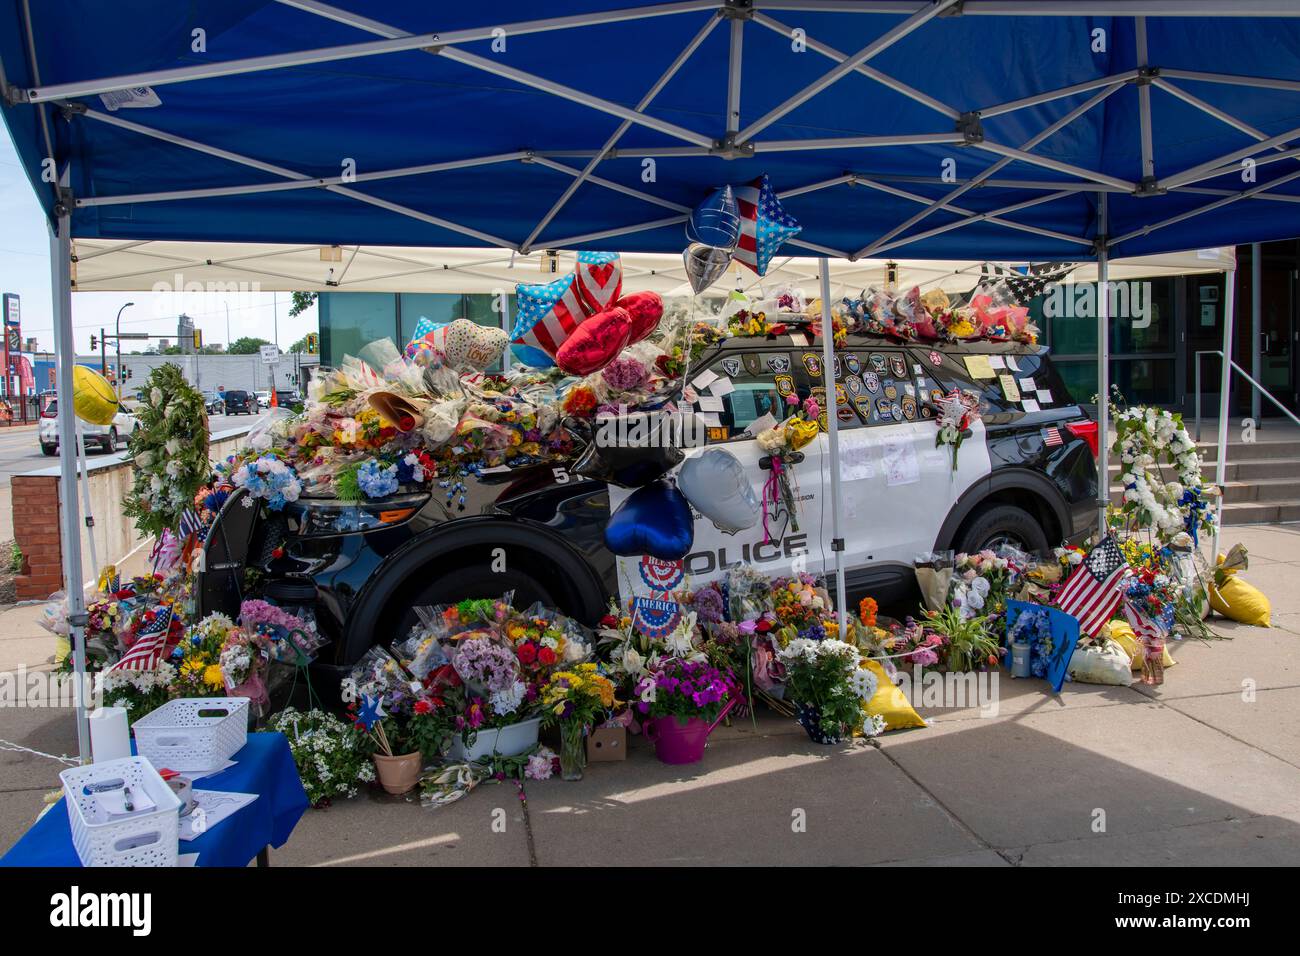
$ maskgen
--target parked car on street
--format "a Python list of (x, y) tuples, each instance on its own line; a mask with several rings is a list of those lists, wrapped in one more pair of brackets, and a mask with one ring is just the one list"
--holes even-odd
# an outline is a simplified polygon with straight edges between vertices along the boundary
[(206, 411), (210, 415), (215, 415), (224, 414), (224, 400), (221, 394), (215, 390), (210, 390), (204, 393), (204, 399)]
[(244, 414), (255, 415), (259, 412), (257, 402), (253, 395), (243, 390), (225, 390), (224, 413), (228, 415)]
[(281, 408), (291, 408), (301, 404), (302, 400), (297, 392), (291, 389), (277, 389), (275, 393), (277, 406)]
[[(115, 453), (140, 424), (135, 416), (126, 411), (118, 411), (110, 425), (97, 425), (81, 421), (82, 434), (87, 450), (95, 446), (110, 454)], [(58, 421), (58, 398), (50, 398), (41, 413), (38, 426), (38, 438), (43, 455), (52, 456), (57, 453), (60, 439)]]
[[(598, 621), (613, 596), (625, 602), (648, 588), (671, 591), (688, 574), (693, 588), (723, 577), (731, 567), (747, 564), (776, 571), (798, 560), (810, 574), (825, 573), (835, 565), (830, 540), (830, 457), (828, 436), (820, 435), (803, 449), (795, 471), (799, 519), (728, 534), (697, 515), (692, 548), (681, 562), (613, 555), (606, 545), (604, 528), (631, 490), (579, 475), (571, 462), (545, 462), (519, 469), (468, 475), (458, 504), (440, 489), (403, 489), (388, 498), (353, 503), (306, 495), (273, 513), (260, 499), (252, 509), (231, 498), (206, 541), (205, 570), (197, 576), (198, 613), (237, 613), (246, 567), (258, 570), (270, 599), (308, 604), (333, 646), (315, 665), (324, 686), (332, 686), (370, 647), (395, 640), (419, 622), (414, 608), (502, 594), (504, 579), (492, 563), (507, 554), (516, 607), (539, 601), (587, 623)], [(828, 405), (840, 425), (845, 581), (851, 608), (865, 594), (891, 604), (914, 598), (916, 557), (934, 551), (975, 552), (1004, 545), (1042, 554), (1064, 542), (1078, 543), (1096, 528), (1098, 433), (1093, 411), (1073, 401), (1043, 347), (989, 342), (954, 344), (908, 343), (852, 334), (836, 354), (838, 394)], [(770, 461), (752, 435), (793, 396), (826, 398), (821, 349), (774, 336), (767, 339), (732, 337), (710, 348), (691, 369), (692, 379), (725, 380), (730, 387), (709, 412), (706, 445), (682, 449), (689, 456), (718, 445), (737, 457), (757, 490), (770, 479)], [(978, 397), (981, 409), (958, 453), (936, 443), (935, 402), (955, 388)]]

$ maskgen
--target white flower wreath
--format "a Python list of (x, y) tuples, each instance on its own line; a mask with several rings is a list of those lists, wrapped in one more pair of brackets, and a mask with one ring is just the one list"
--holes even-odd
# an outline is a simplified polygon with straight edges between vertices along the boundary
[[(1188, 519), (1194, 514), (1197, 526), (1206, 532), (1213, 528), (1213, 512), (1200, 504), (1215, 490), (1203, 482), (1202, 460), (1179, 415), (1151, 406), (1138, 406), (1121, 411), (1113, 408), (1117, 439), (1112, 451), (1121, 459), (1120, 482), (1124, 490), (1121, 512), (1141, 526), (1154, 528), (1161, 539), (1166, 541), (1187, 528)], [(1177, 480), (1164, 481), (1161, 464), (1172, 465)]]

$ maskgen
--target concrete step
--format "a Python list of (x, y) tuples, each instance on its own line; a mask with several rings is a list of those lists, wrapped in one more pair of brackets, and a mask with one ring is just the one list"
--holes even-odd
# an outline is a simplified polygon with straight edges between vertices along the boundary
[[(1300, 438), (1288, 437), (1275, 440), (1259, 440), (1251, 442), (1229, 441), (1226, 460), (1230, 463), (1236, 461), (1249, 461), (1263, 459), (1282, 459), (1289, 458), (1300, 461)], [(1217, 446), (1213, 441), (1198, 443), (1198, 450), (1204, 462), (1217, 462)]]
[[(1230, 455), (1225, 471), (1225, 481), (1245, 481), (1292, 477), (1300, 484), (1300, 458), (1267, 458), (1248, 460), (1234, 460)], [(1207, 462), (1203, 464), (1202, 474), (1205, 480), (1211, 482), (1217, 480), (1217, 463)], [(1113, 481), (1119, 472), (1120, 464), (1112, 460), (1109, 465)], [(1173, 475), (1172, 469), (1166, 465), (1164, 470), (1172, 479)]]
[(1300, 521), (1300, 498), (1281, 501), (1254, 503), (1224, 503), (1222, 521), (1224, 527), (1248, 524), (1269, 524)]

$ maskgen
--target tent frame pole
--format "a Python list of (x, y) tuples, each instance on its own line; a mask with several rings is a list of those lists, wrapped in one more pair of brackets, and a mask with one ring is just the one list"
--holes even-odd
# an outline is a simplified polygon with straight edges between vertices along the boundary
[(827, 383), (824, 410), (828, 426), (828, 449), (832, 504), (831, 548), (834, 554), (837, 616), (840, 640), (846, 640), (847, 618), (847, 598), (843, 563), (845, 547), (841, 526), (842, 506), (842, 495), (838, 425), (837, 384), (835, 368), (833, 319), (831, 309), (830, 263), (827, 257), (820, 257), (819, 262), (823, 367), (824, 379)]
[(1229, 418), (1231, 394), (1231, 380), (1234, 337), (1236, 269), (1234, 261), (1234, 267), (1225, 273), (1224, 320), (1220, 388), (1219, 417), (1217, 435), (1216, 483), (1219, 493), (1216, 507), (1217, 511), (1212, 541), (1211, 564), (1217, 559), (1220, 527), (1222, 522), (1224, 500), (1222, 490), (1226, 478)]
[(1098, 322), (1097, 326), (1098, 354), (1098, 453), (1097, 458), (1098, 480), (1098, 541), (1105, 534), (1110, 492), (1109, 461), (1109, 393), (1110, 389), (1109, 362), (1110, 299), (1109, 294), (1109, 255), (1107, 193), (1097, 193), (1098, 209), (1097, 255), (1098, 259)]
[[(50, 233), (50, 253), (52, 316), (57, 360), (56, 392), (58, 396), (59, 456), (59, 518), (64, 587), (68, 607), (69, 639), (72, 647), (78, 747), (81, 763), (89, 763), (91, 758), (87, 706), (87, 683), (85, 633), (87, 619), (84, 596), (84, 573), (82, 565), (80, 516), (77, 495), (77, 438), (79, 434), (73, 403), (73, 370), (76, 364), (71, 305), (71, 274), (70, 208), (65, 198), (56, 205), (57, 230)], [(61, 181), (66, 189), (68, 178), (66, 169)]]

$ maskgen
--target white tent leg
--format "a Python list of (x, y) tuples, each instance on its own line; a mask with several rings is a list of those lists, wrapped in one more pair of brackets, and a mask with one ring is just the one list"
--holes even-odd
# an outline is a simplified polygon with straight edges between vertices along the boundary
[[(1224, 334), (1222, 347), (1223, 355), (1221, 366), (1220, 401), (1217, 443), (1216, 483), (1221, 492), (1226, 476), (1226, 457), (1227, 453), (1234, 325), (1235, 281), (1236, 272), (1235, 268), (1228, 271), (1225, 276)], [(1223, 513), (1223, 498), (1221, 493), (1217, 505), (1217, 517), (1212, 545), (1211, 561), (1217, 560), (1219, 531)]]
[(87, 717), (84, 578), (81, 560), (79, 514), (77, 495), (77, 427), (72, 402), (75, 347), (72, 330), (70, 261), (71, 251), (69, 214), (66, 207), (61, 207), (57, 234), (52, 234), (50, 248), (53, 324), (57, 362), (57, 379), (60, 471), (59, 498), (60, 531), (64, 584), (68, 606), (68, 616), (73, 654), (78, 749), (82, 764), (90, 761), (89, 729)]
[(92, 572), (97, 574), (100, 567), (93, 525), (85, 442), (81, 420), (76, 419), (76, 429), (78, 478), (86, 519), (87, 537), (90, 549)]
[(844, 641), (847, 621), (847, 599), (843, 564), (844, 548), (841, 526), (842, 500), (837, 409), (836, 402), (836, 377), (834, 369), (834, 339), (830, 292), (829, 260), (823, 256), (819, 261), (820, 294), (822, 306), (823, 373), (826, 384), (825, 411), (827, 415), (832, 504), (832, 528), (831, 541), (835, 564), (837, 619), (839, 623), (839, 639)]
[(1098, 195), (1098, 322), (1097, 331), (1098, 345), (1098, 454), (1097, 458), (1098, 476), (1098, 540), (1106, 531), (1106, 515), (1110, 492), (1109, 465), (1109, 389), (1109, 299), (1107, 229), (1107, 194), (1101, 191)]

